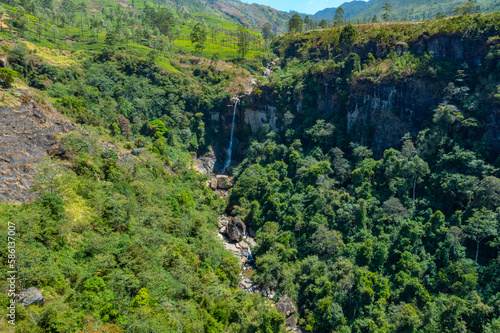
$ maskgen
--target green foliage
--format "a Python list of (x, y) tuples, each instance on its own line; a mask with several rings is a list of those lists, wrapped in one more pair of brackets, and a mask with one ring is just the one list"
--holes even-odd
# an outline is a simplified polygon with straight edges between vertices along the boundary
[(201, 55), (201, 53), (205, 48), (205, 43), (207, 38), (207, 34), (205, 30), (205, 29), (201, 23), (197, 23), (194, 27), (192, 32), (191, 33), (190, 38), (191, 36), (191, 42), (194, 46), (198, 55)]
[(288, 32), (297, 33), (298, 33), (302, 32), (303, 28), (303, 21), (299, 14), (294, 14), (290, 19), (288, 23)]
[(467, 2), (457, 7), (453, 10), (453, 14), (458, 15), (463, 15), (461, 16), (479, 13), (481, 12), (480, 7), (481, 6), (477, 5), (472, 1), (467, 1)]
[[(311, 332), (420, 332), (461, 331), (482, 332), (496, 328), (498, 284), (497, 270), (498, 242), (498, 169), (493, 165), (496, 155), (490, 158), (478, 142), (484, 142), (484, 132), (492, 113), (498, 78), (491, 75), (487, 90), (478, 82), (497, 66), (495, 51), (489, 51), (490, 62), (473, 69), (461, 64), (445, 63), (412, 47), (421, 38), (435, 38), (450, 33), (465, 36), (472, 33), (471, 41), (492, 45), (497, 42), (481, 31), (499, 31), (494, 22), (498, 14), (488, 16), (476, 15), (476, 24), (469, 15), (420, 25), (392, 24), (376, 26), (348, 26), (299, 35), (287, 34), (274, 41), (274, 49), (283, 57), (273, 74), (253, 90), (255, 94), (273, 101), (283, 120), (284, 131), (276, 134), (263, 128), (255, 141), (251, 142), (241, 165), (237, 168), (229, 205), (237, 205), (244, 214), (245, 222), (257, 232), (256, 267), (255, 280), (292, 298), (297, 304), (300, 325)], [(358, 136), (349, 127), (353, 117), (369, 116), (360, 113), (366, 100), (355, 100), (351, 92), (368, 87), (377, 91), (399, 84), (405, 87), (416, 82), (429, 85), (439, 81), (443, 90), (443, 104), (432, 107), (421, 131), (394, 138), (397, 146), (383, 151), (370, 150), (379, 144), (369, 134)], [(385, 110), (400, 121), (405, 116), (403, 110)], [(376, 57), (368, 52), (371, 48), (381, 50)], [(363, 144), (349, 142), (354, 134)]]
[(250, 36), (249, 32), (245, 27), (241, 26), (238, 29), (237, 33), (238, 39), (238, 51), (241, 57), (245, 58), (248, 52), (249, 47), (250, 43)]
[[(35, 285), (42, 290), (47, 303), (41, 308), (30, 307), (18, 312), (17, 325), (28, 331), (78, 331), (101, 325), (117, 332), (128, 331), (132, 332), (158, 330), (164, 332), (201, 330), (209, 332), (282, 332), (284, 318), (260, 296), (245, 293), (238, 288), (239, 276), (239, 260), (226, 250), (215, 235), (216, 217), (221, 211), (221, 201), (205, 186), (205, 177), (185, 168), (176, 175), (170, 175), (161, 162), (153, 156), (142, 156), (131, 165), (117, 164), (117, 151), (98, 147), (93, 132), (83, 135), (74, 133), (65, 137), (63, 142), (71, 157), (66, 175), (62, 175), (55, 162), (46, 162), (40, 169), (37, 188), (41, 196), (35, 202), (23, 205), (3, 204), (0, 213), (2, 233), (6, 235), (6, 221), (16, 221), (19, 227), (19, 237), (16, 244), (20, 254), (18, 269), (21, 283), (26, 287)], [(81, 171), (84, 164), (106, 178)], [(29, 318), (41, 318), (35, 322)]]
[(11, 88), (14, 81), (14, 78), (19, 76), (19, 73), (15, 71), (8, 68), (0, 68), (0, 85), (4, 88)]

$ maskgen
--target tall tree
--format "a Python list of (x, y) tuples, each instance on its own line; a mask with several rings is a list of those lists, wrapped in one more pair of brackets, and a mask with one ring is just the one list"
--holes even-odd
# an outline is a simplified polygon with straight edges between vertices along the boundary
[(456, 7), (453, 11), (454, 16), (455, 15), (459, 15), (463, 16), (468, 15), (479, 13), (481, 12), (480, 7), (480, 6), (475, 4), (475, 1), (468, 1), (466, 3)]
[(480, 209), (482, 210), (474, 210), (474, 213), (472, 217), (468, 219), (468, 224), (465, 229), (466, 232), (469, 233), (470, 237), (476, 241), (476, 250), (475, 261), (477, 264), (480, 244), (485, 238), (498, 235), (498, 223), (499, 225), (497, 214), (485, 208)]
[(51, 34), (53, 38), (53, 42), (57, 41), (56, 40), (56, 36), (58, 31), (56, 27), (53, 24), (50, 29), (50, 34)]
[(266, 41), (272, 38), (273, 33), (272, 32), (272, 27), (270, 23), (268, 21), (267, 24), (266, 22), (262, 28), (262, 33), (261, 31), (262, 36)]
[(382, 17), (382, 19), (386, 22), (390, 21), (391, 17), (391, 14), (393, 10), (392, 5), (389, 3), (385, 3), (383, 7), (384, 13)]
[(307, 31), (311, 29), (311, 26), (312, 22), (309, 16), (307, 14), (304, 19), (305, 31)]
[(41, 22), (38, 22), (38, 24), (36, 24), (34, 28), (36, 32), (38, 35), (38, 40), (40, 43), (41, 37), (41, 35), (43, 31), (43, 26)]
[(201, 23), (197, 23), (194, 27), (190, 35), (191, 41), (195, 48), (195, 50), (199, 57), (201, 57), (201, 52), (205, 49), (205, 45), (207, 37), (207, 33), (204, 27)]
[(345, 13), (342, 7), (340, 6), (339, 6), (336, 11), (334, 19), (334, 26), (337, 27), (343, 26), (345, 23)]
[(352, 25), (350, 24), (349, 24), (343, 28), (339, 38), (339, 45), (342, 51), (345, 52), (349, 52), (352, 46), (353, 46), (356, 39), (356, 31)]
[(288, 22), (288, 31), (294, 33), (299, 33), (303, 31), (303, 21), (299, 14), (294, 14), (290, 20)]
[(392, 197), (383, 203), (383, 208), (386, 213), (390, 216), (392, 220), (393, 230), (393, 241), (395, 241), (396, 227), (397, 222), (403, 217), (407, 214), (407, 210), (404, 206), (400, 201), (400, 200), (394, 197)]
[(250, 34), (248, 30), (243, 26), (239, 26), (238, 29), (237, 33), (238, 43), (238, 52), (242, 58), (246, 58), (245, 57), (249, 50), (250, 42)]
[(328, 24), (326, 20), (324, 19), (323, 18), (319, 24), (319, 26), (323, 29), (327, 28)]
[(73, 21), (75, 14), (77, 10), (77, 6), (75, 4), (72, 0), (63, 0), (60, 5), (60, 9), (64, 19), (68, 22), (69, 27), (71, 27), (71, 22)]

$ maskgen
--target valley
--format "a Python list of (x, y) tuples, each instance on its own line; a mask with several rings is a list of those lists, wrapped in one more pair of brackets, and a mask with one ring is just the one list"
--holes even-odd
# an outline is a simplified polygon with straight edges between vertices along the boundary
[[(350, 332), (499, 332), (500, 326), (500, 18), (495, 1), (433, 3), (393, 1), (394, 17), (382, 23), (370, 17), (383, 15), (382, 2), (351, 2), (342, 16), (320, 25), (328, 11), (306, 23), (305, 16), (232, 0), (201, 1), (32, 1), (7, 1), (0, 5), (0, 237), (8, 246), (1, 254), (0, 332), (122, 333), (127, 332)], [(455, 10), (481, 5), (482, 13)]]

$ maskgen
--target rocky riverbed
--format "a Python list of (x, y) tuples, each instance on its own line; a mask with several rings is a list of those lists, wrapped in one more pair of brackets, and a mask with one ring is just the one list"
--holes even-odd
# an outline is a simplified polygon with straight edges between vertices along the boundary
[(225, 214), (220, 216), (219, 217), (219, 237), (223, 243), (225, 248), (239, 258), (241, 279), (239, 287), (247, 292), (251, 293), (260, 294), (271, 299), (275, 297), (275, 292), (267, 288), (262, 288), (259, 284), (255, 283), (253, 275), (256, 268), (255, 265), (255, 260), (253, 256), (253, 249), (255, 249), (257, 245), (253, 237), (249, 235), (253, 235), (252, 231), (247, 229), (244, 223), (237, 217), (232, 217)]
[[(281, 297), (278, 301), (275, 291), (263, 287), (255, 282), (253, 274), (256, 271), (255, 260), (253, 253), (258, 244), (254, 241), (255, 231), (247, 227), (239, 217), (226, 214), (218, 216), (219, 221), (218, 225), (219, 231), (218, 236), (226, 249), (235, 255), (239, 260), (241, 281), (240, 279), (239, 287), (246, 292), (250, 293), (259, 294), (276, 302), (275, 304), (277, 311), (284, 314), (286, 319), (285, 324), (287, 331), (292, 332), (306, 332), (297, 326), (296, 307), (288, 297)], [(229, 196), (229, 190), (232, 186), (233, 178), (223, 175), (219, 175), (211, 180), (207, 181), (207, 185), (217, 194), (222, 197)]]

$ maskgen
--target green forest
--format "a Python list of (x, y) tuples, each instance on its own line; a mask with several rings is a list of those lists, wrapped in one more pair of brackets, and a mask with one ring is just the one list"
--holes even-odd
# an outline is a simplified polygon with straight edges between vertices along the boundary
[[(0, 4), (0, 119), (3, 123), (0, 150), (0, 216), (1, 261), (0, 332), (114, 333), (149, 332), (353, 332), (500, 332), (500, 13), (483, 14), (474, 2), (458, 3), (454, 10), (425, 21), (398, 22), (386, 2), (379, 19), (354, 22), (338, 10), (332, 22), (260, 8), (251, 25), (217, 7), (217, 1), (197, 2), (9, 0)], [(218, 236), (221, 215), (240, 218), (255, 235), (253, 282), (274, 293), (268, 297), (240, 289), (241, 269), (239, 258), (225, 249)], [(229, 170), (233, 187), (224, 195), (206, 186), (218, 171), (205, 175), (196, 171), (196, 161), (215, 152), (224, 157), (234, 130), (236, 145)], [(41, 304), (15, 304), (15, 324), (8, 320), (13, 299), (9, 291), (13, 269), (16, 273), (15, 295), (33, 286), (44, 294)], [(5, 144), (17, 126), (29, 126), (17, 138), (30, 143), (24, 152)], [(44, 148), (38, 135), (51, 123), (66, 129), (49, 135), (54, 144)], [(8, 183), (18, 177), (23, 200), (9, 200)], [(41, 158), (9, 175), (11, 166), (27, 156)], [(256, 131), (247, 120), (255, 110), (265, 114)], [(287, 298), (293, 305), (292, 314), (283, 312), (277, 304)], [(296, 327), (289, 326), (289, 317), (296, 319)], [(233, 9), (245, 5), (229, 1)]]

